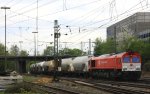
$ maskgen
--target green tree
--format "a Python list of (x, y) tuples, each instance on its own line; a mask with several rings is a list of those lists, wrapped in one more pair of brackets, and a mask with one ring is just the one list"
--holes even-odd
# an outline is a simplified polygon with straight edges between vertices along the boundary
[(144, 59), (144, 60), (149, 58), (150, 54), (150, 50), (149, 52), (150, 47), (150, 43), (146, 42), (135, 37), (131, 37), (125, 40), (124, 41), (122, 45), (120, 47), (120, 51), (124, 51), (131, 50), (137, 52), (139, 52)]
[(81, 50), (74, 48), (76, 49), (70, 49), (68, 52), (68, 54), (75, 56), (81, 56), (83, 52)]
[[(0, 74), (3, 74), (5, 70), (4, 71), (5, 67), (5, 61), (0, 61)], [(5, 47), (1, 42), (0, 45), (0, 56), (5, 56)], [(7, 50), (6, 53), (7, 56), (9, 54)], [(7, 60), (6, 65), (8, 65), (8, 61)]]
[(135, 37), (131, 37), (124, 39), (124, 40), (119, 42), (117, 46), (118, 49), (116, 49), (120, 52), (126, 51), (129, 50), (135, 51), (141, 53), (142, 53), (142, 48), (146, 47), (145, 46), (145, 43), (141, 40)]
[(102, 49), (102, 47), (103, 43), (101, 39), (97, 38), (95, 41), (94, 54), (94, 55), (98, 55), (102, 54), (103, 47)]
[(17, 45), (12, 45), (10, 49), (10, 55), (13, 56), (18, 56), (19, 54), (19, 47), (18, 49)]
[(43, 55), (46, 56), (48, 55), (51, 56), (55, 53), (54, 52), (53, 46), (49, 46), (45, 49), (44, 50)]
[(73, 49), (65, 48), (59, 52), (61, 54), (59, 55), (64, 55), (77, 56), (85, 55), (85, 53), (79, 49), (75, 49), (77, 48)]
[(95, 55), (100, 55), (108, 53), (114, 53), (115, 52), (115, 48), (114, 41), (110, 39), (105, 40), (107, 41), (102, 41), (101, 39), (97, 38), (95, 41), (94, 54)]
[[(1, 42), (0, 44), (0, 56), (4, 56), (5, 54), (5, 47)], [(4, 72), (4, 71), (5, 65), (4, 67), (5, 63), (4, 61), (0, 61), (0, 74)]]
[(67, 55), (69, 50), (69, 48), (64, 48), (64, 49), (59, 51), (59, 54), (63, 56), (63, 55)]
[(20, 56), (28, 56), (28, 55), (27, 51), (22, 50), (19, 52)]
[(2, 57), (5, 53), (5, 46), (4, 45), (0, 43), (0, 54)]
[[(10, 49), (10, 51), (9, 55), (12, 56), (19, 56), (19, 47), (18, 49), (17, 45), (12, 45)], [(11, 71), (15, 70), (16, 66), (15, 68), (16, 64), (16, 62), (14, 61), (8, 61), (7, 66), (7, 70), (9, 71)]]
[(150, 61), (149, 61), (145, 62), (145, 64), (143, 66), (144, 71), (150, 71)]

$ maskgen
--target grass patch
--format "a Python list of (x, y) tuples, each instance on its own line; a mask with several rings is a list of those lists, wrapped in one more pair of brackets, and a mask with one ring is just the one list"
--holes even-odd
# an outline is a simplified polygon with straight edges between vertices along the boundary
[(5, 94), (4, 91), (0, 91), (0, 94)]
[(38, 79), (38, 77), (30, 76), (23, 76), (23, 81), (29, 81), (30, 82), (34, 81)]
[[(24, 83), (17, 83), (17, 84), (10, 86), (7, 88), (6, 89), (4, 93), (7, 94), (16, 94), (14, 93), (23, 94), (36, 94), (34, 93), (38, 94), (37, 93), (32, 87), (33, 86), (30, 86)], [(1, 94), (1, 93), (0, 92), (0, 94)], [(2, 92), (2, 94), (3, 94), (3, 93)]]

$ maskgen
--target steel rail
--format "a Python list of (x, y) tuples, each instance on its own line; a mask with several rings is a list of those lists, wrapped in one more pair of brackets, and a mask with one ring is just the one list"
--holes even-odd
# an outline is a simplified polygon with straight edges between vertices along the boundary
[[(43, 85), (31, 82), (25, 81), (23, 82), (30, 84), (31, 84), (35, 86), (39, 86), (38, 90), (39, 89), (42, 90), (51, 94), (52, 93), (53, 94), (80, 94), (80, 93), (73, 91), (60, 88), (56, 87), (54, 87), (47, 85)], [(60, 93), (60, 92), (61, 92), (62, 93)]]
[(107, 92), (118, 94), (123, 94), (121, 93), (130, 94), (150, 94), (150, 92), (137, 90), (132, 89), (122, 88), (118, 86), (114, 86), (109, 83), (108, 85), (108, 83), (106, 84), (105, 82), (101, 83), (99, 83), (93, 80), (94, 81), (89, 80), (81, 79), (83, 80), (79, 79), (75, 79), (67, 78), (61, 78), (64, 80), (70, 81), (77, 84), (80, 84), (91, 87), (98, 89), (103, 90)]

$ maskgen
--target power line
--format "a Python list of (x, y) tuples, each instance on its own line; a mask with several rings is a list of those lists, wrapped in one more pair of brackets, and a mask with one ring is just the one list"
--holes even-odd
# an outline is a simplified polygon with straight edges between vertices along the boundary
[[(21, 15), (25, 17), (27, 17), (27, 19), (26, 20), (22, 20), (17, 22), (12, 21), (10, 22), (15, 22), (9, 25), (8, 26), (12, 25), (23, 22), (28, 21), (29, 21), (29, 19), (30, 17), (30, 20), (35, 20), (36, 18), (31, 17), (26, 15), (20, 14), (18, 14), (14, 16), (16, 16)], [(39, 20), (46, 21), (52, 23), (53, 23), (53, 22), (46, 20), (42, 19), (38, 19)], [(11, 18), (10, 16), (9, 18)], [(15, 11), (15, 13), (16, 13), (16, 12)]]
[(24, 0), (18, 0), (10, 5), (8, 5), (12, 7), (16, 6), (22, 2)]
[[(84, 4), (70, 8), (67, 9), (66, 11), (67, 11), (77, 8), (81, 7), (86, 6), (93, 3), (99, 2), (99, 0), (97, 0)], [(64, 12), (64, 10), (62, 10), (48, 14), (40, 16), (41, 17), (43, 17), (56, 14), (59, 13)]]
[[(141, 7), (134, 9), (132, 8), (134, 8), (140, 4), (141, 3), (136, 4), (134, 7), (132, 7), (124, 12), (117, 15), (118, 16), (113, 16), (118, 18), (125, 14), (138, 9), (141, 9)], [(96, 23), (91, 23), (87, 25), (83, 26), (84, 27), (93, 25), (101, 22), (109, 20), (111, 18), (107, 18), (105, 19), (104, 19), (100, 21), (94, 22)], [(103, 24), (100, 26), (105, 26)], [(107, 23), (111, 23), (109, 22), (111, 21), (107, 22)], [(147, 9), (146, 7), (145, 9)], [(104, 24), (106, 24), (105, 22)], [(144, 1), (145, 0), (143, 0), (143, 1)], [(147, 6), (148, 6), (148, 5), (147, 4)], [(143, 9), (144, 9), (144, 8), (143, 7)], [(112, 21), (113, 21), (113, 20), (112, 19)], [(117, 21), (117, 20), (116, 19), (116, 21)]]
[(3, 5), (8, 5), (8, 4), (13, 2), (15, 0), (11, 0), (7, 2), (5, 2), (7, 3)]
[[(128, 12), (127, 11), (127, 13), (128, 13)], [(34, 17), (34, 19), (35, 19), (35, 18)]]
[[(19, 9), (20, 12), (22, 10), (28, 8), (37, 3), (37, 1), (36, 0), (30, 3), (30, 4), (23, 7)], [(18, 2), (14, 4), (10, 7), (15, 6), (19, 3)], [(14, 10), (14, 11), (18, 11), (19, 10)], [(19, 0), (19, 2), (20, 4), (20, 0)], [(21, 0), (21, 1), (22, 1), (23, 0)], [(42, 0), (40, 0), (40, 1), (41, 1)]]
[[(98, 7), (91, 10), (85, 14), (80, 17), (74, 19), (70, 21), (72, 25), (75, 24), (80, 24), (78, 23), (83, 22), (86, 18), (89, 19), (87, 18), (94, 14), (99, 12), (100, 10), (98, 9), (101, 9), (101, 6), (98, 6)], [(75, 19), (80, 19), (79, 21)], [(82, 18), (83, 19), (81, 19), (81, 18)], [(75, 21), (75, 22), (74, 23), (74, 21)]]
[[(43, 6), (51, 4), (55, 2), (56, 2), (56, 0), (52, 0), (54, 1), (47, 2), (39, 6), (38, 7), (38, 8), (45, 7)], [(34, 7), (36, 8), (29, 9), (22, 12), (19, 14), (24, 14), (32, 11), (37, 9), (37, 7)], [(38, 1), (34, 2), (30, 5), (27, 5), (30, 6), (37, 3), (37, 2)], [(27, 7), (26, 5), (25, 7), (21, 8), (20, 10), (21, 10)]]

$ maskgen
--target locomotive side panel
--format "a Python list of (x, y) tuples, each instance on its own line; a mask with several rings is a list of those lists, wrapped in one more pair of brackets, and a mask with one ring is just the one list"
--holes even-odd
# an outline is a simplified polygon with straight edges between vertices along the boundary
[(115, 69), (121, 69), (122, 67), (121, 68), (122, 65), (119, 57), (118, 59), (116, 56), (111, 56), (113, 57), (105, 58), (106, 57), (95, 60), (95, 67), (93, 68), (98, 69), (107, 69), (109, 70), (112, 69), (110, 70)]

